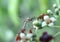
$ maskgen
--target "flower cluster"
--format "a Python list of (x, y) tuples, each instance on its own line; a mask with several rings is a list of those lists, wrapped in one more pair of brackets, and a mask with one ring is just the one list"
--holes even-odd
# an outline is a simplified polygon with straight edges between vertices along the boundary
[[(36, 42), (36, 36), (33, 32), (33, 29), (35, 29), (37, 33), (38, 28), (39, 29), (41, 29), (45, 27), (45, 26), (49, 27), (53, 27), (54, 26), (56, 21), (57, 21), (57, 18), (60, 14), (59, 15), (60, 7), (60, 6), (58, 6), (55, 4), (53, 4), (54, 11), (52, 11), (48, 9), (46, 15), (45, 13), (41, 14), (37, 17), (29, 18), (31, 17), (26, 18), (24, 22), (23, 29), (22, 28), (16, 36), (16, 42)], [(43, 34), (40, 38), (39, 36), (39, 42), (48, 42), (53, 39), (53, 36), (49, 35), (47, 32), (43, 32)], [(27, 30), (28, 33), (26, 33), (26, 28), (25, 27), (27, 22), (28, 22), (32, 21), (32, 25), (33, 25), (31, 30), (30, 28), (28, 32)]]
[(25, 29), (23, 29), (21, 30), (20, 31), (17, 35), (16, 38), (16, 42), (28, 42), (32, 41), (32, 38), (33, 34), (31, 28), (27, 34), (25, 31)]
[(28, 32), (26, 32), (26, 28), (24, 27), (26, 27), (26, 23), (33, 20), (35, 18), (31, 18), (30, 17), (26, 18), (24, 22), (23, 29), (22, 28), (16, 36), (16, 42), (29, 42), (33, 41), (34, 37), (34, 35), (32, 31), (32, 27)]
[(44, 13), (39, 15), (33, 22), (33, 28), (37, 29), (36, 30), (40, 28), (40, 29), (46, 26), (50, 27), (54, 26), (58, 16), (60, 15), (59, 13), (60, 9), (60, 7), (55, 4), (53, 4), (54, 11), (52, 11), (48, 9), (46, 14), (44, 14)]

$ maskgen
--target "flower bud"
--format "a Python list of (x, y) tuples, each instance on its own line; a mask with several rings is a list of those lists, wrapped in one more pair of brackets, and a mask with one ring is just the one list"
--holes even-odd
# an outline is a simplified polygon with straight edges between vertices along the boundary
[(29, 39), (31, 39), (33, 35), (32, 30), (29, 30), (29, 34), (28, 32), (26, 37)]
[(53, 8), (57, 8), (57, 5), (55, 4), (53, 4)]
[(55, 9), (56, 15), (59, 15), (59, 8), (57, 8)]
[(34, 20), (33, 23), (33, 28), (37, 29), (35, 30), (38, 31), (36, 30), (41, 29), (41, 21), (37, 20)]
[(44, 15), (44, 20), (49, 19), (49, 16), (47, 14), (45, 17)]
[(54, 26), (54, 25), (53, 21), (52, 23), (49, 23), (48, 26), (50, 27)]
[(54, 21), (55, 23), (56, 19), (55, 17), (51, 17), (50, 19), (53, 23)]
[(45, 27), (47, 25), (45, 21), (42, 22), (42, 27)]
[(57, 8), (56, 7), (55, 12), (58, 12), (59, 10), (59, 8)]
[(47, 10), (48, 15), (49, 14), (52, 14), (52, 11), (51, 10)]
[(34, 20), (33, 23), (33, 25), (39, 27), (37, 26), (41, 24), (41, 21), (38, 20)]
[(25, 37), (25, 33), (20, 33), (20, 37), (21, 39)]

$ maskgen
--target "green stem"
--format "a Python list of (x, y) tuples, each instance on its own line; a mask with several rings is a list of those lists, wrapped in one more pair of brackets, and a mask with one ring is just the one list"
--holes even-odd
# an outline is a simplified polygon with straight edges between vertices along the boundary
[(26, 26), (27, 22), (25, 21), (22, 28), (26, 28)]
[(59, 32), (55, 34), (54, 37), (58, 36), (59, 34), (60, 36), (60, 32)]
[[(56, 33), (53, 37), (55, 38), (56, 37), (59, 35), (60, 35), (60, 32)], [(53, 39), (52, 38), (51, 42), (55, 42), (55, 40)]]
[(60, 28), (60, 26), (52, 26), (55, 27)]

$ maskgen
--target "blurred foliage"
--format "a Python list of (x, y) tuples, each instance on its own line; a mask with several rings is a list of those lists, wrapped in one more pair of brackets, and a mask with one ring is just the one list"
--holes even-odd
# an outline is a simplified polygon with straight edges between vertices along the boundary
[[(54, 9), (50, 6), (53, 6), (51, 5), (55, 3), (59, 5), (60, 5), (60, 0), (0, 0), (0, 42), (15, 42), (15, 36), (22, 27), (24, 19), (27, 17), (31, 17), (36, 16), (36, 17), (40, 15), (42, 13), (46, 13), (46, 10), (49, 9)], [(48, 32), (53, 35), (57, 32), (59, 32), (60, 30), (60, 28), (53, 28), (55, 29), (51, 28), (45, 28), (47, 29), (39, 30), (38, 31), (38, 35), (37, 33), (38, 37), (42, 34), (42, 33), (44, 30)], [(60, 26), (60, 18), (58, 18), (58, 20), (57, 25)], [(59, 39), (60, 39), (60, 38), (60, 37), (57, 37), (57, 40), (55, 42), (56, 42), (60, 42), (60, 40), (59, 41), (58, 40)], [(26, 28), (28, 28), (31, 26), (29, 25), (30, 26)], [(31, 24), (31, 23), (30, 22), (30, 24)]]

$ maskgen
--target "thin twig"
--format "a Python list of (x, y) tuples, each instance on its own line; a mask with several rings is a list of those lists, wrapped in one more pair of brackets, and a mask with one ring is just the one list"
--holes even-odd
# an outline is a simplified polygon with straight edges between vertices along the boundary
[(60, 32), (58, 32), (53, 36), (55, 37), (59, 35), (60, 35)]
[(55, 27), (60, 28), (60, 26), (52, 26)]

